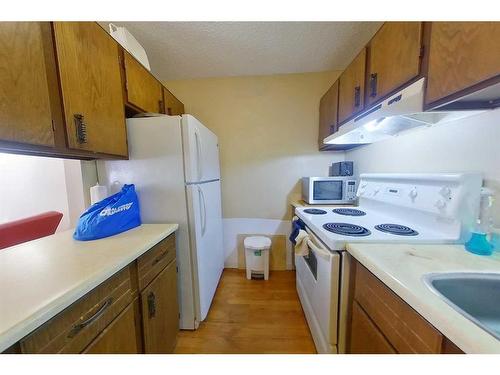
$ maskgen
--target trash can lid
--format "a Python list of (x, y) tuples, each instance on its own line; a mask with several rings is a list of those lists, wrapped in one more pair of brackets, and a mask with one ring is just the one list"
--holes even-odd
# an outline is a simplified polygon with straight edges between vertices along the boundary
[(263, 236), (249, 236), (251, 237), (246, 237), (244, 240), (244, 247), (248, 249), (260, 250), (263, 249), (269, 249), (271, 245), (271, 239), (267, 237)]

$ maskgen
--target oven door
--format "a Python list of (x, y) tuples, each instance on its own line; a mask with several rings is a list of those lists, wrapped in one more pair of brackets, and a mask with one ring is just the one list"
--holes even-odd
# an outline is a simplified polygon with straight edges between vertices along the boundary
[(310, 238), (308, 245), (310, 252), (308, 257), (295, 256), (296, 267), (297, 291), (318, 353), (337, 353), (337, 347), (338, 321), (339, 289), (340, 255), (338, 252), (330, 252), (316, 236), (307, 228), (306, 229)]

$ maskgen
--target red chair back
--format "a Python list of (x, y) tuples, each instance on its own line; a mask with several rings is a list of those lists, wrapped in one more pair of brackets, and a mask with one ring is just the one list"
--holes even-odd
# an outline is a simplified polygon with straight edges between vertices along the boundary
[(55, 211), (51, 211), (30, 217), (2, 224), (0, 224), (0, 249), (2, 249), (22, 243), (54, 234), (64, 214)]

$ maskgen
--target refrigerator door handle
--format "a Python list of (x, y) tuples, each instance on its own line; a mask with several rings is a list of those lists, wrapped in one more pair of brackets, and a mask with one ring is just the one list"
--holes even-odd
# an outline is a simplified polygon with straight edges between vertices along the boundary
[(201, 221), (202, 237), (205, 233), (206, 229), (206, 208), (205, 197), (202, 189), (198, 186), (198, 190), (200, 202), (200, 215)]
[(198, 181), (201, 181), (203, 172), (202, 167), (202, 156), (201, 158), (202, 153), (202, 149), (201, 138), (200, 138), (198, 130), (196, 128), (195, 133), (196, 150), (197, 156), (197, 165)]

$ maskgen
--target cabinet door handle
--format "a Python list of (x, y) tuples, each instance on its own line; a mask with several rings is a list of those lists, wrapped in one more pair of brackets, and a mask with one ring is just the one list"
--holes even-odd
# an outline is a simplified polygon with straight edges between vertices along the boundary
[(334, 125), (330, 125), (330, 135), (334, 133), (335, 133), (336, 130), (336, 126)]
[(113, 302), (113, 297), (109, 297), (105, 302), (93, 315), (84, 321), (80, 323), (74, 325), (70, 331), (67, 336), (68, 338), (72, 338), (76, 336), (79, 332), (94, 321), (100, 317)]
[(78, 114), (74, 114), (74, 121), (76, 133), (76, 139), (79, 144), (82, 144), (87, 143), (87, 130), (83, 115), (76, 113)]
[(165, 113), (165, 109), (164, 102), (161, 100), (158, 101), (159, 113)]
[(152, 292), (150, 292), (147, 297), (148, 309), (148, 315), (149, 319), (154, 318), (156, 313), (156, 298), (154, 293)]
[(377, 95), (377, 73), (371, 73), (370, 76), (370, 97), (376, 97)]
[(361, 93), (360, 89), (361, 89), (359, 85), (354, 88), (354, 105), (355, 107), (359, 107), (360, 105), (360, 97)]

